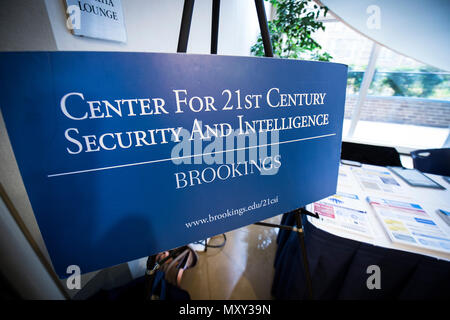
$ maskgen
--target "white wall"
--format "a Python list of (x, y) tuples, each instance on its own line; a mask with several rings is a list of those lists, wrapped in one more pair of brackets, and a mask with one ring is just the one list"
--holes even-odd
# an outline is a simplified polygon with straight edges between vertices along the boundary
[[(71, 51), (126, 51), (149, 52), (176, 52), (184, 0), (122, 0), (124, 19), (127, 32), (127, 44), (73, 36), (65, 26), (66, 21), (64, 1), (58, 0), (45, 0), (56, 44), (58, 50)], [(218, 44), (218, 53), (230, 55), (249, 55), (251, 46), (254, 42), (259, 31), (256, 13), (253, 0), (227, 0), (221, 2), (221, 9)], [(197, 0), (195, 2), (188, 48), (188, 53), (208, 54), (210, 50), (212, 0)]]
[(27, 50), (31, 51), (56, 50), (56, 46), (44, 1), (22, 0), (0, 0), (0, 51), (22, 51)]
[(2, 275), (7, 277), (11, 282), (11, 286), (18, 292), (23, 299), (46, 299), (59, 300), (65, 298), (38, 257), (11, 215), (3, 200), (0, 197), (0, 258)]
[[(56, 50), (56, 45), (44, 3), (37, 1), (32, 3), (28, 0), (17, 0), (15, 1), (0, 1), (0, 51), (15, 51), (32, 50), (36, 51), (45, 50)], [(48, 258), (48, 254), (33, 213), (26, 191), (21, 178), (4, 123), (2, 115), (0, 113), (0, 182), (17, 210), (20, 216), (42, 253)], [(4, 265), (6, 257), (2, 256), (2, 266)]]

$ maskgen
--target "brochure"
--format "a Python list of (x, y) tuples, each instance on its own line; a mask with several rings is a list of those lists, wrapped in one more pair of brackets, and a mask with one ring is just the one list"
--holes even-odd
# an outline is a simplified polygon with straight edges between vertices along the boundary
[(317, 202), (313, 203), (313, 211), (319, 215), (319, 219), (322, 224), (353, 232), (368, 237), (372, 237), (373, 234), (367, 214), (367, 212), (364, 207), (364, 202), (360, 200), (357, 195), (348, 193), (338, 192), (337, 194)]
[(377, 216), (392, 242), (398, 243), (450, 253), (450, 235), (444, 230), (439, 227), (436, 222), (421, 206), (417, 204), (385, 199), (373, 197), (368, 197), (367, 201), (371, 204), (375, 211)]
[(369, 168), (363, 168), (351, 167), (352, 172), (363, 190), (371, 193), (375, 191), (382, 192), (400, 194), (404, 193), (401, 186), (397, 181), (389, 170), (385, 169), (378, 170)]

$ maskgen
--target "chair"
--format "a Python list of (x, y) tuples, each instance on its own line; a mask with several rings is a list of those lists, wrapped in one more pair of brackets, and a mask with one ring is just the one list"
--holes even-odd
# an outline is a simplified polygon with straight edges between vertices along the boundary
[(411, 153), (414, 168), (415, 168), (423, 172), (428, 173), (446, 176), (450, 176), (450, 148), (443, 148), (441, 149), (434, 149), (416, 150)]
[(371, 145), (355, 143), (347, 142), (342, 142), (341, 159), (356, 161), (362, 163), (381, 166), (402, 166), (399, 154), (395, 148), (389, 147)]

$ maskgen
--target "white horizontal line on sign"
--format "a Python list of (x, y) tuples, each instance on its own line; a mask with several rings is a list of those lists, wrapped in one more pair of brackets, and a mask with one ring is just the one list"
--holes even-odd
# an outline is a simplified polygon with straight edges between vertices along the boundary
[(180, 157), (169, 158), (149, 161), (132, 163), (120, 165), (104, 167), (89, 169), (63, 173), (51, 174), (47, 176), (49, 178), (68, 175), (72, 175), (90, 172), (107, 170), (119, 168), (135, 166), (169, 161), (178, 160), (197, 157), (202, 156), (222, 153), (245, 150), (254, 148), (265, 147), (302, 141), (323, 138), (333, 136), (337, 134), (335, 133), (323, 135), (310, 137), (291, 140), (260, 145), (232, 149), (220, 151), (216, 151), (207, 153), (197, 154)]

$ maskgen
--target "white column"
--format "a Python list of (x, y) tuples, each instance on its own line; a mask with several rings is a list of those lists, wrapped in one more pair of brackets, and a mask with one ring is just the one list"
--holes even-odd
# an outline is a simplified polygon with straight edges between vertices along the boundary
[(381, 46), (377, 43), (373, 41), (373, 44), (368, 64), (364, 74), (358, 97), (358, 100), (353, 111), (350, 128), (347, 134), (347, 138), (352, 138), (354, 134), (355, 130), (361, 114), (361, 109), (365, 102), (367, 95), (368, 90), (372, 81), (374, 74), (377, 60)]
[(450, 127), (449, 125), (449, 130), (447, 138), (442, 147), (443, 148), (450, 148)]

